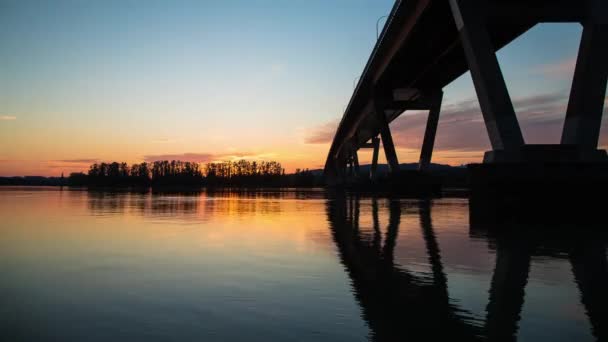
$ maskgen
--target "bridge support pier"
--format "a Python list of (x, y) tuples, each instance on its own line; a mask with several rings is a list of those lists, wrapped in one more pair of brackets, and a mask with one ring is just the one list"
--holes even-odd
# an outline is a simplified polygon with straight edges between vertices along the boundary
[(389, 169), (389, 173), (393, 174), (399, 171), (399, 164), (388, 121), (384, 112), (384, 107), (375, 102), (375, 106), (376, 116), (377, 116), (380, 128), (380, 134), (382, 141), (382, 143)]
[(599, 24), (592, 22), (585, 22), (581, 39), (577, 61), (562, 135), (561, 144), (576, 145), (584, 155), (588, 150), (592, 153), (597, 149), (608, 77), (608, 48), (608, 23)]
[(486, 25), (487, 18), (485, 9), (491, 8), (494, 4), (476, 0), (449, 0), (461, 40), (493, 150), (485, 153), (484, 163), (555, 161), (564, 162), (590, 162), (607, 161), (606, 152), (597, 150), (608, 75), (608, 65), (603, 61), (608, 60), (608, 51), (605, 47), (608, 43), (608, 7), (603, 0), (586, 0), (587, 12), (580, 20), (584, 27), (561, 140), (561, 146), (539, 145), (526, 146), (515, 113)]
[(360, 169), (359, 165), (357, 148), (353, 143), (353, 146), (351, 150), (351, 166), (353, 173), (353, 177), (358, 177), (360, 174)]
[[(553, 8), (554, 12), (568, 13), (567, 5), (576, 3), (576, 8), (583, 9), (579, 17), (575, 16), (566, 20), (580, 22), (584, 27), (560, 145), (526, 145), (490, 38), (487, 13), (496, 11), (498, 1), (470, 0), (449, 0), (452, 11), (473, 81), (492, 147), (484, 156), (484, 165), (469, 165), (472, 192), (478, 192), (488, 196), (513, 196), (517, 197), (555, 193), (568, 196), (582, 195), (592, 189), (596, 191), (608, 187), (608, 179), (604, 171), (608, 166), (608, 158), (606, 151), (597, 149), (608, 76), (608, 66), (605, 62), (608, 58), (608, 7), (605, 0), (584, 0), (559, 4), (560, 8)], [(520, 20), (515, 13), (516, 6), (506, 2), (501, 5), (511, 8), (511, 13), (504, 18), (511, 20)], [(531, 20), (538, 20), (543, 13), (535, 13)]]
[(419, 161), (419, 165), (418, 167), (419, 171), (427, 171), (430, 165), (433, 150), (439, 118), (443, 95), (443, 91), (441, 91), (433, 98), (431, 107), (428, 115), (424, 138)]
[(370, 180), (374, 181), (377, 177), (377, 170), (378, 160), (379, 148), (380, 140), (378, 137), (374, 137), (373, 139), (372, 137), (372, 145), (373, 151), (372, 156), (372, 160), (370, 168), (370, 175), (369, 173)]
[[(483, 117), (493, 150), (502, 152), (500, 157), (513, 160), (518, 159), (519, 150), (524, 144), (524, 140), (504, 78), (487, 30), (485, 17), (480, 9), (483, 4), (479, 1), (450, 0), (450, 4), (461, 39), (465, 54), (479, 101)], [(488, 159), (494, 159), (496, 155), (490, 154)], [(484, 162), (490, 162), (495, 161), (484, 158)]]

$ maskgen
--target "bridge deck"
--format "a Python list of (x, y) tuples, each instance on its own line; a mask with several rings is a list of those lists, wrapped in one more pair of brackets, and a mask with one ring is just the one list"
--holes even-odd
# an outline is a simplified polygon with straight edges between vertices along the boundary
[[(335, 160), (345, 158), (347, 144), (352, 142), (359, 146), (378, 134), (380, 127), (374, 107), (374, 100), (381, 98), (387, 99), (385, 114), (389, 123), (399, 116), (404, 110), (417, 108), (408, 105), (425, 94), (437, 92), (467, 71), (468, 67), (456, 24), (448, 0), (398, 0), (393, 7), (386, 24), (369, 58), (362, 75), (339, 125), (329, 152), (325, 168), (326, 172), (335, 170)], [(537, 0), (531, 5), (529, 1), (523, 3), (527, 10), (520, 15), (513, 13), (513, 4), (521, 1), (494, 1), (495, 16), (489, 21), (487, 29), (493, 46), (497, 51), (517, 38), (540, 21), (535, 12), (530, 10), (538, 7), (538, 12), (551, 14), (546, 8), (549, 1)], [(500, 15), (500, 4), (509, 2), (510, 14)], [(395, 100), (392, 92), (397, 89), (403, 89), (406, 97)], [(564, 15), (561, 11), (551, 21), (568, 21), (573, 18), (559, 18)], [(565, 1), (558, 0), (551, 2), (552, 6)]]

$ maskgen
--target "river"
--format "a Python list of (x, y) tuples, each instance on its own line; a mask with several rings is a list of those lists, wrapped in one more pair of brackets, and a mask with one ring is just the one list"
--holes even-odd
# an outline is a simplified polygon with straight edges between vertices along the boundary
[(576, 226), (557, 229), (544, 225), (473, 223), (467, 198), (447, 198), (428, 200), (378, 198), (326, 193), (323, 189), (176, 193), (130, 192), (103, 192), (53, 187), (4, 187), (0, 189), (0, 332), (2, 341), (364, 341), (422, 340), (448, 336), (452, 340), (593, 341), (608, 337), (606, 289), (607, 284), (606, 239), (602, 229)]

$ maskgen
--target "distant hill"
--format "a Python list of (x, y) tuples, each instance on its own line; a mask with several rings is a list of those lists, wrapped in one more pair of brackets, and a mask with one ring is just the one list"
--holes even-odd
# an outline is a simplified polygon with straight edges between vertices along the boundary
[(16, 176), (14, 177), (0, 177), (0, 185), (26, 185), (47, 186), (51, 186), (66, 185), (65, 180), (59, 177), (54, 177), (32, 176), (26, 176), (20, 177)]
[[(466, 170), (466, 166), (452, 166), (445, 164), (439, 164), (431, 163), (428, 169), (432, 172), (440, 172), (440, 173), (452, 171), (458, 172), (460, 170)], [(418, 163), (403, 163), (399, 165), (401, 170), (418, 170)], [(377, 171), (379, 176), (386, 175), (388, 172), (388, 164), (378, 164)], [(370, 173), (371, 164), (365, 164), (360, 166), (360, 173)], [(309, 170), (316, 176), (323, 176), (323, 169), (313, 169), (315, 170)]]

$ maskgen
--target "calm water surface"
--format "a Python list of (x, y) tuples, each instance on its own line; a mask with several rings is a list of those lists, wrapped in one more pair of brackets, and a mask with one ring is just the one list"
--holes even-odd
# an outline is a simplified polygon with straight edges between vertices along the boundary
[(0, 339), (6, 341), (389, 341), (447, 336), (454, 340), (496, 339), (586, 341), (608, 338), (606, 320), (607, 265), (605, 236), (600, 234), (601, 229), (587, 230), (574, 224), (564, 233), (551, 227), (473, 223), (467, 199), (442, 199), (430, 201), (377, 199), (327, 195), (323, 191), (169, 194), (90, 192), (63, 188), (0, 188)]

